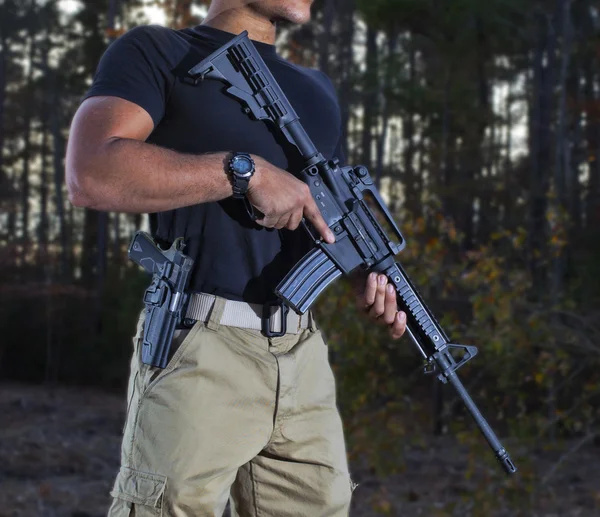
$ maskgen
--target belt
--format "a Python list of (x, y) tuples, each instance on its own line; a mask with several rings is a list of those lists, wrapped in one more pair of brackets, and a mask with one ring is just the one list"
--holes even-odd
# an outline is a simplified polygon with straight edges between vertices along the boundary
[(263, 305), (230, 300), (204, 293), (190, 293), (185, 319), (206, 322), (213, 318), (213, 311), (223, 308), (220, 318), (217, 312), (214, 316), (221, 325), (248, 329), (261, 330), (265, 336), (270, 337), (281, 336), (287, 334), (296, 334), (313, 325), (313, 318), (310, 310), (301, 317), (281, 302), (270, 302)]

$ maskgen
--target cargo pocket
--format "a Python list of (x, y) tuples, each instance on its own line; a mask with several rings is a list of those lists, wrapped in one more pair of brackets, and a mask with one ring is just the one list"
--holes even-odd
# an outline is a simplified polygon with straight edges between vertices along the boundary
[(138, 517), (156, 517), (162, 515), (163, 501), (167, 480), (165, 476), (137, 471), (126, 467), (121, 467), (113, 488), (110, 494), (114, 499), (113, 503), (109, 512), (109, 517), (129, 517), (134, 515)]

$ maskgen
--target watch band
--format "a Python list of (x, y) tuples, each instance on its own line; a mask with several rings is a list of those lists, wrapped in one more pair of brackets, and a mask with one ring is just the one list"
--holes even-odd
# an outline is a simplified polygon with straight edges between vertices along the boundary
[[(249, 182), (254, 173), (254, 162), (249, 153), (243, 153), (232, 153), (229, 162), (229, 173), (231, 178), (233, 194), (233, 199), (244, 199), (249, 188)], [(242, 158), (248, 160), (251, 164), (251, 168), (250, 173), (242, 174), (235, 169), (234, 165), (236, 161)]]
[(248, 190), (249, 184), (249, 178), (243, 178), (233, 175), (233, 193), (232, 197), (235, 199), (241, 199), (245, 198)]

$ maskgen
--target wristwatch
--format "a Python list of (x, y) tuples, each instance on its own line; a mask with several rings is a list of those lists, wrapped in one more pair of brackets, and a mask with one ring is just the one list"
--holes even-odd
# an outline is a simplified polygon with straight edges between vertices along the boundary
[(249, 186), (249, 182), (255, 171), (255, 164), (249, 153), (236, 153), (232, 153), (229, 163), (229, 171), (233, 188), (233, 199), (244, 199), (247, 193)]

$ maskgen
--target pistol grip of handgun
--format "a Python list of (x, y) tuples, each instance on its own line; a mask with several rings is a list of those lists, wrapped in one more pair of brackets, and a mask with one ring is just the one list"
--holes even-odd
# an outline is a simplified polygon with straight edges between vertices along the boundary
[(137, 231), (133, 238), (128, 251), (129, 258), (137, 264), (144, 268), (148, 273), (152, 274), (161, 272), (161, 268), (167, 260), (163, 252), (156, 244), (150, 235), (142, 231)]
[(279, 297), (298, 314), (304, 314), (323, 290), (343, 273), (320, 247), (316, 247), (301, 260), (276, 288), (275, 293)]

